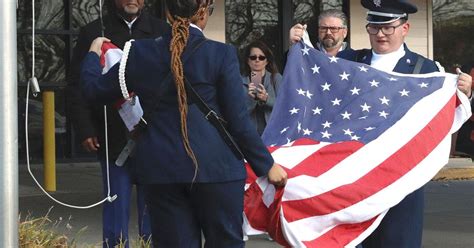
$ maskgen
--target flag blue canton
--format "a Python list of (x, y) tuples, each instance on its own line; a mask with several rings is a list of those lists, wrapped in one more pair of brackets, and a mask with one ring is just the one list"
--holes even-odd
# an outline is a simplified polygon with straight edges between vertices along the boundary
[(300, 138), (308, 138), (322, 142), (358, 141), (366, 144), (375, 139), (402, 118), (414, 104), (442, 87), (444, 81), (444, 77), (418, 78), (410, 77), (383, 72), (366, 65), (328, 56), (299, 42), (292, 47), (288, 55), (288, 59), (279, 93), (269, 122), (263, 135), (263, 139), (266, 145), (271, 146), (287, 145)]

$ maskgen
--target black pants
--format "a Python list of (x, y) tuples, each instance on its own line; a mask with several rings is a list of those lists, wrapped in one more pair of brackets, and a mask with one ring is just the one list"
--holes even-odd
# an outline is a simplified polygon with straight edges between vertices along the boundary
[(154, 184), (145, 186), (145, 197), (151, 218), (153, 245), (160, 248), (194, 248), (201, 247), (201, 233), (204, 234), (205, 244), (205, 248), (231, 248), (244, 247), (242, 227), (243, 217), (242, 218), (243, 210), (244, 180), (230, 182), (218, 183), (170, 184)]
[(362, 244), (362, 248), (420, 248), (422, 243), (423, 221), (424, 199), (424, 189), (423, 187), (408, 195), (398, 204), (390, 209), (378, 227)]

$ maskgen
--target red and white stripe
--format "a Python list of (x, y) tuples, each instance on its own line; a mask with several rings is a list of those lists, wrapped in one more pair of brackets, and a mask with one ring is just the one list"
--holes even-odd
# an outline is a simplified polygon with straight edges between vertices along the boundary
[(100, 57), (100, 62), (103, 67), (103, 69), (102, 74), (106, 74), (115, 64), (120, 62), (123, 52), (122, 50), (112, 43), (108, 42), (104, 42), (101, 48), (102, 52), (102, 54)]
[(263, 178), (259, 178), (250, 185), (246, 192), (244, 232), (249, 235), (267, 231), (281, 245), (295, 247), (354, 247), (369, 235), (378, 225), (388, 210), (401, 201), (404, 197), (425, 184), (448, 162), (452, 134), (471, 116), (469, 100), (456, 90), (456, 75), (433, 73), (417, 77), (445, 76), (445, 82), (442, 88), (419, 101), (408, 111), (406, 115), (376, 139), (365, 145), (359, 142), (322, 143), (306, 140), (298, 140), (288, 147), (272, 148), (275, 161), (286, 168), (289, 176), (288, 182), (284, 189), (276, 189)]
[[(100, 63), (103, 68), (102, 70), (102, 74), (106, 74), (114, 65), (120, 62), (123, 54), (123, 51), (114, 44), (110, 42), (104, 42), (101, 48), (102, 53), (100, 57)], [(121, 107), (126, 101), (125, 99), (121, 99), (117, 101), (116, 101), (114, 105), (115, 109), (120, 109)], [(130, 95), (134, 96), (133, 92), (130, 92)]]

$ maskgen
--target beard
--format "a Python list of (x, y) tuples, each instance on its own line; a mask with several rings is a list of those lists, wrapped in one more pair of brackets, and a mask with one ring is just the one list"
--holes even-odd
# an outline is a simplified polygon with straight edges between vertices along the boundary
[(127, 6), (122, 10), (124, 14), (130, 16), (134, 16), (138, 15), (138, 14), (140, 10), (138, 7), (131, 6)]
[(131, 4), (130, 5), (126, 4), (121, 4), (116, 1), (116, 7), (115, 9), (117, 14), (121, 16), (123, 18), (129, 21), (133, 20), (135, 18), (140, 15), (141, 11), (142, 7), (143, 9), (143, 4), (140, 4), (140, 0), (135, 2), (137, 3), (137, 5)]
[(337, 40), (333, 37), (327, 36), (323, 38), (322, 43), (323, 47), (326, 49), (332, 48), (336, 47), (339, 43), (339, 40)]

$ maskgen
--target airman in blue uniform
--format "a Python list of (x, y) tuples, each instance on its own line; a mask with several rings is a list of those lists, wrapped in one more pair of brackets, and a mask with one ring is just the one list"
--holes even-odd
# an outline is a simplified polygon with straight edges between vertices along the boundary
[[(202, 32), (213, 9), (213, 0), (167, 0), (168, 16), (173, 30), (159, 39), (140, 40), (132, 43), (125, 71), (127, 87), (138, 95), (147, 116), (147, 127), (138, 137), (134, 158), (136, 162), (138, 182), (145, 186), (147, 205), (150, 209), (153, 243), (154, 247), (201, 247), (201, 233), (205, 236), (205, 247), (244, 247), (242, 227), (244, 186), (246, 175), (243, 159), (237, 156), (224, 140), (219, 132), (207, 119), (208, 115), (202, 113), (194, 100), (189, 99), (189, 83), (208, 106), (227, 121), (227, 130), (232, 135), (247, 161), (258, 176), (268, 176), (269, 181), (276, 185), (286, 184), (287, 173), (274, 162), (250, 120), (245, 104), (245, 94), (242, 87), (236, 50), (229, 45), (206, 39)], [(100, 46), (107, 38), (98, 38), (93, 43), (82, 65), (81, 78), (84, 94), (93, 101), (99, 103), (111, 102), (121, 97), (118, 76), (118, 64), (100, 78), (101, 69), (99, 63)]]
[[(371, 43), (371, 49), (344, 51), (337, 55), (340, 57), (367, 64), (384, 71), (390, 71), (408, 74), (420, 74), (434, 72), (440, 70), (435, 62), (409, 50), (405, 42), (410, 26), (408, 15), (417, 12), (417, 7), (406, 0), (361, 0), (361, 4), (368, 10), (366, 29)], [(362, 244), (362, 248), (419, 248), (422, 244), (424, 198), (423, 187), (406, 196), (399, 204), (390, 209), (378, 227)], [(458, 88), (470, 98), (471, 90), (472, 79), (469, 75), (461, 73), (458, 80)]]

